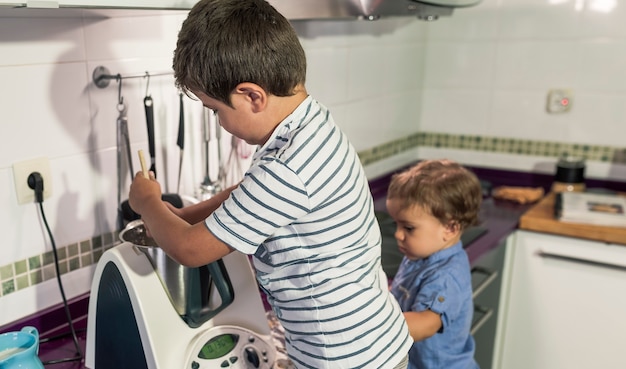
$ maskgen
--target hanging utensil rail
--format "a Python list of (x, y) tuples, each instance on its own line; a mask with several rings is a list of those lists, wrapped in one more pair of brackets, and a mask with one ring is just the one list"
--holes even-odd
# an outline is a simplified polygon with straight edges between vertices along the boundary
[(111, 74), (107, 67), (101, 66), (97, 66), (94, 70), (92, 74), (92, 79), (95, 85), (99, 88), (105, 88), (109, 85), (111, 80), (115, 80), (119, 82), (124, 79), (143, 78), (149, 77), (160, 76), (173, 75), (173, 71), (167, 72), (149, 72), (147, 71), (142, 74), (127, 75), (115, 74)]

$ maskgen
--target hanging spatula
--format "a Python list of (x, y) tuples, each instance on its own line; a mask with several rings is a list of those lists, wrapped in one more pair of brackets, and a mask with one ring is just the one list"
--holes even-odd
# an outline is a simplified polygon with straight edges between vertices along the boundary
[(153, 172), (156, 179), (155, 154), (155, 139), (154, 124), (153, 99), (149, 96), (144, 97), (144, 106), (146, 118), (148, 139), (150, 160), (150, 166), (149, 170)]
[(182, 170), (184, 147), (184, 113), (183, 94), (179, 92), (179, 125), (178, 130), (177, 145), (180, 149), (179, 167), (178, 178), (177, 193), (180, 193), (180, 187), (182, 174)]

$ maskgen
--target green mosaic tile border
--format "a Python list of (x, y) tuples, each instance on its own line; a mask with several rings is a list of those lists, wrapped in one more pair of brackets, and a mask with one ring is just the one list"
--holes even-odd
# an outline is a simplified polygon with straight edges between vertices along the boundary
[[(569, 155), (582, 157), (589, 161), (611, 162), (615, 163), (626, 164), (626, 148), (545, 141), (524, 140), (507, 138), (464, 135), (430, 132), (421, 132), (359, 152), (359, 156), (364, 166), (418, 147), (433, 147), (535, 156), (558, 157), (565, 153)], [(53, 252), (49, 251), (43, 254), (34, 256), (27, 259), (0, 266), (0, 297), (22, 289), (27, 288), (56, 277)], [(104, 252), (118, 243), (118, 232), (113, 232), (94, 237), (84, 241), (58, 248), (59, 266), (60, 273), (64, 274), (97, 263)]]
[[(16, 261), (10, 264), (0, 266), (0, 297), (8, 295), (12, 293), (35, 285), (57, 277), (57, 273), (54, 261), (54, 254), (52, 250), (42, 254), (30, 257), (27, 259)], [(57, 247), (57, 254), (59, 261), (59, 273), (62, 275), (75, 270), (97, 263), (104, 252), (118, 243), (118, 232), (113, 232), (94, 237), (90, 239), (79, 242), (62, 247)]]
[(420, 132), (358, 153), (364, 166), (387, 158), (417, 147), (431, 147), (513, 154), (552, 157), (560, 157), (564, 152), (568, 155), (581, 157), (589, 161), (609, 162), (622, 164), (626, 164), (626, 148), (595, 145), (564, 143), (560, 142), (527, 140), (497, 137), (491, 137), (429, 132)]

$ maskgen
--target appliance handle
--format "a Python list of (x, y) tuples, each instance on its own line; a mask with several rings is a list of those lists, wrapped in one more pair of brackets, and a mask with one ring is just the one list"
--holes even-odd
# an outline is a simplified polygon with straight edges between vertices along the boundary
[(477, 321), (473, 324), (472, 325), (470, 332), (471, 335), (474, 335), (492, 316), (494, 312), (494, 308), (486, 308), (482, 306), (478, 305), (474, 305), (474, 309), (475, 313), (480, 313), (484, 315)]
[(574, 256), (566, 255), (540, 250), (537, 253), (540, 257), (554, 259), (576, 263), (606, 268), (619, 270), (626, 271), (626, 266), (603, 261), (592, 260)]
[(233, 302), (234, 298), (234, 291), (222, 260), (220, 260), (211, 263), (207, 266), (212, 277), (212, 280), (221, 298), (222, 302), (222, 306), (226, 306)]
[[(192, 328), (198, 328), (207, 321), (211, 319), (228, 306), (234, 301), (234, 291), (223, 261), (224, 260), (220, 259), (202, 267), (192, 268), (190, 271), (191, 276), (188, 284), (188, 288), (187, 292), (188, 298), (185, 314), (183, 318), (188, 325)], [(202, 291), (200, 278), (203, 278), (201, 271), (205, 267), (210, 276), (210, 281), (216, 288), (220, 296), (221, 302), (219, 306), (213, 308), (207, 303), (203, 304), (201, 295)], [(209, 291), (211, 287), (209, 284)]]
[(498, 274), (498, 270), (492, 270), (482, 267), (478, 266), (471, 269), (471, 274), (478, 273), (488, 275), (485, 279), (473, 292), (472, 297), (474, 298), (477, 296), (493, 282), (497, 278)]

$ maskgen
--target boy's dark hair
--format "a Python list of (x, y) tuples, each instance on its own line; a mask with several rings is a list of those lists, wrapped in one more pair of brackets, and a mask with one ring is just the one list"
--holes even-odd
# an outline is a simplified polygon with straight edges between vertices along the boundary
[(417, 205), (439, 220), (441, 224), (448, 226), (458, 225), (461, 231), (478, 223), (478, 215), (482, 199), (482, 191), (479, 180), (474, 174), (459, 164), (449, 160), (425, 160), (406, 170), (392, 176), (387, 195), (387, 199), (399, 199), (405, 201), (404, 208)]
[(299, 84), (304, 84), (306, 76), (306, 57), (297, 35), (290, 22), (265, 0), (201, 0), (192, 8), (179, 33), (173, 60), (173, 67), (177, 86), (187, 93), (193, 90), (199, 90), (208, 96), (231, 106), (230, 95), (239, 83), (250, 82), (257, 84), (270, 94), (277, 96), (290, 96), (294, 94), (294, 88)]

